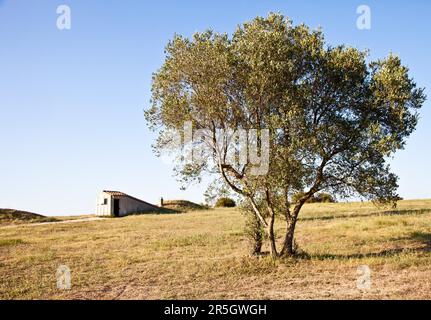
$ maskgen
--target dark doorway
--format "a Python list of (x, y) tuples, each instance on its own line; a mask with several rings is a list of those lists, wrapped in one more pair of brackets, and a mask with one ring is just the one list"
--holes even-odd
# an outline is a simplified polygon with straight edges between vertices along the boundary
[(114, 208), (113, 213), (114, 217), (119, 217), (120, 209), (120, 199), (114, 199)]

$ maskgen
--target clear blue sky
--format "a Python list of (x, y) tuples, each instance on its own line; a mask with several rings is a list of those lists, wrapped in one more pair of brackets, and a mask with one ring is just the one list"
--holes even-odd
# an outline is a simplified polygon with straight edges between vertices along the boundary
[[(241, 0), (237, 1), (148, 1), (136, 0), (48, 1), (0, 0), (0, 207), (23, 209), (48, 215), (93, 213), (96, 194), (103, 189), (117, 189), (154, 203), (162, 194), (166, 199), (185, 198), (196, 201), (203, 201), (204, 186), (195, 186), (184, 192), (180, 191), (170, 168), (153, 155), (150, 147), (155, 137), (147, 130), (142, 110), (149, 105), (151, 75), (162, 63), (164, 46), (174, 33), (189, 35), (209, 27), (222, 32), (232, 32), (237, 24), (272, 11), (280, 12), (292, 18), (295, 24), (303, 22), (314, 28), (321, 26), (325, 32), (328, 42), (335, 45), (343, 43), (363, 49), (370, 49), (372, 58), (385, 57), (390, 51), (398, 54), (409, 68), (419, 85), (427, 88), (426, 93), (431, 98), (430, 46), (431, 16), (431, 1), (392, 1), (388, 0), (334, 1)], [(431, 174), (430, 165), (431, 118), (430, 101), (422, 109), (419, 128), (410, 139), (405, 150), (398, 153), (392, 163), (393, 169), (400, 177), (400, 195), (406, 198), (431, 198)], [(72, 11), (72, 29), (60, 31), (56, 28), (57, 5), (68, 4)], [(370, 31), (356, 29), (357, 7), (362, 4), (370, 5), (373, 25)]]

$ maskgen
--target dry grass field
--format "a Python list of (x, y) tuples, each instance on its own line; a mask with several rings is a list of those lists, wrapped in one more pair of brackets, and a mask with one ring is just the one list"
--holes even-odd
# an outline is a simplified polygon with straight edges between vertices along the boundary
[[(123, 218), (69, 224), (27, 225), (0, 228), (0, 299), (431, 299), (431, 200), (418, 201), (401, 201), (396, 211), (377, 208), (368, 203), (336, 204), (311, 204), (306, 206), (297, 229), (297, 242), (306, 255), (301, 258), (274, 262), (269, 257), (255, 258), (247, 256), (248, 246), (243, 230), (244, 218), (238, 210), (224, 209), (201, 211), (184, 214), (134, 216)], [(56, 288), (56, 270), (59, 265), (68, 265), (72, 273), (72, 290), (62, 291)], [(366, 264), (371, 270), (372, 289), (364, 292), (357, 289), (357, 267)]]

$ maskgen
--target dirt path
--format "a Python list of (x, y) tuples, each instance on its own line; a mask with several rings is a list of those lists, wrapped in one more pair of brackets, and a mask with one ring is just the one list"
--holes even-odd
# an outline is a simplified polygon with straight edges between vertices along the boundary
[(12, 225), (4, 226), (0, 227), (0, 229), (12, 228), (17, 227), (33, 227), (46, 225), (59, 224), (66, 224), (84, 222), (98, 221), (102, 220), (106, 220), (106, 218), (94, 217), (95, 218), (90, 218), (76, 219), (52, 222), (31, 223), (23, 224)]

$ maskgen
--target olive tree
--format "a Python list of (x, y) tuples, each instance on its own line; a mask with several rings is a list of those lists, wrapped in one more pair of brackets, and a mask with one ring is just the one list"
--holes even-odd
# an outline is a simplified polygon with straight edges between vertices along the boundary
[[(195, 34), (191, 39), (177, 35), (167, 44), (165, 62), (153, 76), (151, 106), (146, 112), (146, 118), (151, 128), (159, 133), (155, 146), (157, 152), (168, 151), (174, 153), (177, 174), (187, 182), (209, 175), (219, 179), (249, 203), (254, 215), (264, 229), (274, 258), (294, 255), (294, 233), (300, 212), (306, 202), (316, 194), (323, 191), (344, 198), (355, 196), (381, 203), (390, 203), (397, 200), (397, 176), (391, 172), (387, 160), (398, 150), (403, 148), (407, 139), (417, 125), (419, 109), (425, 101), (424, 90), (417, 87), (398, 57), (391, 55), (378, 61), (369, 61), (367, 53), (344, 45), (328, 46), (320, 30), (310, 30), (306, 25), (293, 25), (290, 20), (279, 14), (271, 14), (265, 18), (259, 17), (238, 27), (231, 37), (211, 30)], [(192, 153), (202, 144), (208, 147), (203, 161), (187, 161), (187, 152)], [(282, 235), (276, 235), (274, 225), (279, 218), (286, 225)], [(240, 129), (248, 133), (244, 135), (225, 134), (231, 129)], [(201, 131), (199, 136), (190, 139), (188, 131), (192, 129)], [(301, 193), (301, 197), (292, 202), (293, 195)], [(180, 136), (181, 143), (171, 143)], [(253, 160), (261, 159), (260, 166)], [(224, 134), (215, 134), (220, 129)]]

